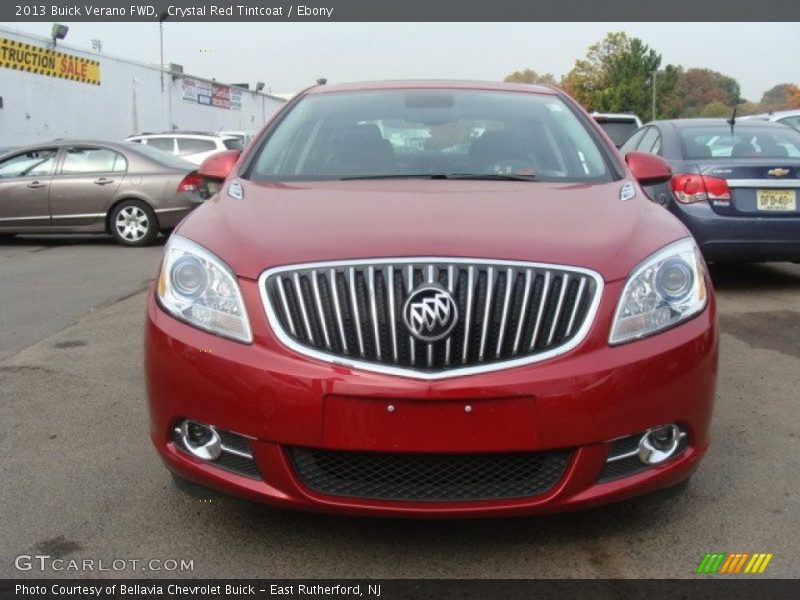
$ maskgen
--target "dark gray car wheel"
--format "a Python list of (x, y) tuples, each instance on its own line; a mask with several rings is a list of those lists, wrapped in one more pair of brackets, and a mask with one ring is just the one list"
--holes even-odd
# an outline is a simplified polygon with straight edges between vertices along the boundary
[(112, 212), (109, 225), (111, 233), (118, 242), (127, 246), (145, 246), (151, 244), (156, 238), (158, 234), (158, 225), (155, 213), (147, 204), (138, 200), (124, 200), (118, 204)]

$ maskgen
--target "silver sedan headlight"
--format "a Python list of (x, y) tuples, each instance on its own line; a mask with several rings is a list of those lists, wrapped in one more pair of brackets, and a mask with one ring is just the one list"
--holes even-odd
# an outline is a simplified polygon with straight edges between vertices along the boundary
[(625, 343), (651, 335), (689, 319), (701, 312), (707, 304), (707, 293), (704, 261), (693, 239), (687, 238), (666, 246), (649, 257), (633, 270), (626, 281), (615, 315), (610, 334), (609, 343), (613, 345)]
[(167, 243), (157, 289), (157, 295), (161, 305), (167, 312), (187, 323), (215, 334), (246, 343), (252, 343), (252, 333), (249, 320), (235, 274), (227, 264), (210, 252), (197, 244), (174, 234)]

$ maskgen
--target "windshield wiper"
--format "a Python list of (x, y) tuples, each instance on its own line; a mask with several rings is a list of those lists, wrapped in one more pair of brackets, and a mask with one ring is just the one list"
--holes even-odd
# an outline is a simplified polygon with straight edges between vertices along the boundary
[(434, 174), (405, 174), (383, 175), (351, 176), (339, 178), (344, 181), (353, 180), (417, 178), (420, 179), (442, 179), (465, 180), (488, 180), (511, 181), (531, 181), (535, 179), (535, 175), (509, 174), (503, 174), (491, 173), (487, 174), (473, 173), (438, 173)]
[(474, 173), (456, 173), (452, 174), (448, 174), (445, 178), (452, 179), (475, 180), (526, 181), (532, 181), (535, 179), (535, 175), (531, 174), (527, 175), (521, 174), (508, 174), (492, 173), (486, 174)]
[(439, 174), (422, 173), (418, 174), (389, 174), (375, 175), (351, 176), (338, 178), (343, 181), (354, 180), (387, 179), (401, 179), (406, 178), (429, 179), (446, 179), (450, 177), (445, 174)]

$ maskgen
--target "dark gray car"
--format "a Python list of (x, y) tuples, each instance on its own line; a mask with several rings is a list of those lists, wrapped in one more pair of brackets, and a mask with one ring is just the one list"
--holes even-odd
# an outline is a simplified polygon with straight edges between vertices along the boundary
[(124, 245), (139, 246), (151, 243), (161, 231), (169, 231), (194, 207), (201, 201), (201, 181), (195, 166), (169, 154), (137, 144), (90, 141), (58, 141), (18, 149), (0, 158), (0, 237), (21, 233), (45, 233), (108, 232)]
[(651, 199), (663, 205), (676, 215), (693, 234), (706, 258), (717, 261), (800, 261), (800, 131), (782, 124), (752, 120), (736, 120), (733, 125), (725, 119), (682, 119), (651, 122), (633, 134), (620, 149), (623, 154), (634, 150), (661, 155), (671, 164), (674, 174), (670, 183), (644, 188)]

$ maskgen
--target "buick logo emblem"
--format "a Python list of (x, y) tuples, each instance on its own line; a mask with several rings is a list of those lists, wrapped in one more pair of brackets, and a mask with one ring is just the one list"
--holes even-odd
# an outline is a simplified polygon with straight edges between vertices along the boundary
[(445, 289), (434, 284), (428, 284), (415, 290), (410, 294), (403, 307), (403, 320), (410, 333), (419, 340), (425, 342), (435, 342), (448, 336), (457, 324), (458, 318), (458, 312), (456, 304), (451, 294)]

